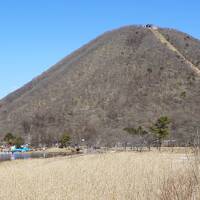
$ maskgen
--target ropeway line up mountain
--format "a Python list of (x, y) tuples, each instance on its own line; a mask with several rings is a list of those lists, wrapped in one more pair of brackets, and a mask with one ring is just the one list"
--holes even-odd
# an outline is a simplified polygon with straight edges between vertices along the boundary
[(152, 29), (150, 29), (157, 39), (158, 38), (164, 45), (165, 43), (167, 47), (171, 50), (177, 53), (191, 68), (196, 74), (198, 74), (199, 77), (200, 75), (200, 69), (193, 64), (193, 63), (186, 59), (184, 55), (175, 47), (168, 41), (167, 40), (159, 31), (160, 30), (154, 29), (150, 28)]

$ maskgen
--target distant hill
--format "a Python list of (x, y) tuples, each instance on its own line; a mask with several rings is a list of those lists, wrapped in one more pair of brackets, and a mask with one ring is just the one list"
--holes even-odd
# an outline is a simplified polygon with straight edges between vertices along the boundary
[(184, 33), (175, 30), (158, 28), (159, 29), (146, 28), (139, 26), (129, 26), (108, 32), (97, 38), (60, 61), (47, 71), (24, 86), (16, 91), (10, 94), (0, 101), (0, 136), (3, 137), (8, 132), (22, 135), (26, 140), (35, 144), (56, 141), (61, 134), (66, 131), (70, 133), (74, 142), (80, 142), (82, 137), (89, 143), (106, 144), (122, 140), (124, 134), (123, 129), (124, 127), (141, 125), (148, 128), (152, 122), (162, 115), (166, 115), (172, 119), (172, 137), (180, 141), (182, 140), (189, 141), (198, 128), (200, 129), (200, 41)]

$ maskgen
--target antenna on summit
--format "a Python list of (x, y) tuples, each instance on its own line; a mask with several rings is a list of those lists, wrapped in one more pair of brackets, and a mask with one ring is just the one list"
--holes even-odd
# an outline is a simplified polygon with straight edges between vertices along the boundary
[(158, 29), (158, 27), (152, 24), (146, 24), (145, 23), (144, 28), (153, 29)]

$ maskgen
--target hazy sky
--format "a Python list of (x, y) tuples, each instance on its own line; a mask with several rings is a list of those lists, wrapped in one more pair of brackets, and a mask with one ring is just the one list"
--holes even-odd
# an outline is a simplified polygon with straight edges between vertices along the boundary
[(1, 0), (0, 3), (0, 98), (21, 86), (57, 62), (63, 57), (102, 33), (111, 29), (117, 28), (125, 25), (153, 23), (162, 27), (172, 27), (188, 33), (200, 39), (200, 0), (133, 0)]

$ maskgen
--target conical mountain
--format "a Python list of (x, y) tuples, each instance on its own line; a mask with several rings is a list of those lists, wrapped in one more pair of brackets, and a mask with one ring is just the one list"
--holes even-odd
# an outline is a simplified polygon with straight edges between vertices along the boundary
[(120, 141), (124, 136), (123, 128), (130, 126), (135, 127), (140, 125), (148, 128), (159, 117), (165, 115), (172, 119), (172, 133), (171, 137), (176, 139), (178, 142), (187, 141), (189, 142), (193, 135), (200, 126), (200, 41), (184, 33), (170, 29), (165, 29), (153, 27), (149, 28), (138, 26), (129, 26), (108, 32), (97, 38), (57, 63), (53, 67), (18, 90), (12, 93), (0, 101), (0, 136), (3, 137), (8, 132), (21, 135), (35, 144), (40, 143), (56, 141), (63, 132), (70, 132), (73, 142), (78, 142), (83, 138), (90, 143), (109, 144), (113, 142)]

